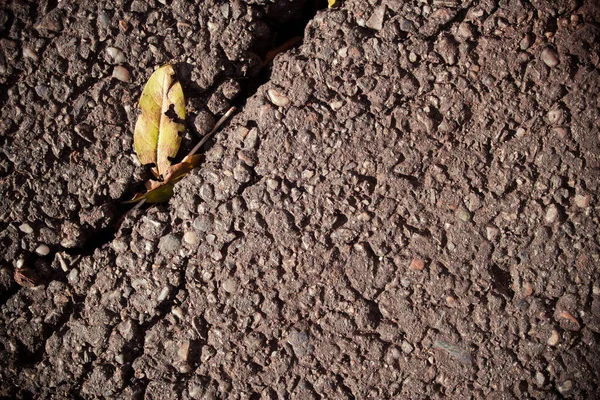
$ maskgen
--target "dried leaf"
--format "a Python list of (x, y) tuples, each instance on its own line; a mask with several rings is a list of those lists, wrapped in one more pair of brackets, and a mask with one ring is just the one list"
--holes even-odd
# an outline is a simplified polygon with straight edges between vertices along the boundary
[(333, 7), (336, 3), (337, 0), (328, 0), (328, 8), (329, 8)]
[(173, 194), (174, 185), (178, 182), (190, 171), (198, 165), (202, 158), (202, 155), (192, 155), (184, 158), (181, 163), (176, 164), (169, 167), (164, 174), (164, 179), (161, 181), (150, 180), (146, 182), (145, 186), (148, 191), (145, 193), (137, 193), (132, 200), (125, 202), (128, 203), (133, 203), (144, 199), (149, 203), (167, 202)]
[(35, 287), (39, 282), (37, 275), (31, 270), (27, 268), (22, 268), (20, 269), (15, 269), (14, 272), (13, 277), (16, 283), (23, 287)]
[(134, 147), (139, 159), (142, 164), (154, 164), (153, 173), (159, 180), (171, 165), (171, 159), (175, 157), (179, 149), (181, 141), (180, 133), (184, 130), (185, 110), (185, 102), (181, 85), (176, 79), (173, 67), (169, 63), (159, 68), (153, 73), (143, 89), (139, 104), (141, 112), (136, 123), (134, 135)]

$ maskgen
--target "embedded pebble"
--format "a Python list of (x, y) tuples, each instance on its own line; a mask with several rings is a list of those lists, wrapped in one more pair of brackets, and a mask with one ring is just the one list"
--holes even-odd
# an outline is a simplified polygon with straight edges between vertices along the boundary
[(522, 50), (526, 50), (527, 49), (533, 44), (534, 38), (532, 34), (529, 33), (525, 35), (520, 42), (520, 47)]
[(184, 314), (183, 310), (179, 307), (173, 307), (172, 311), (170, 312), (174, 315), (180, 320), (183, 320), (184, 318)]
[(565, 380), (564, 382), (560, 383), (557, 387), (558, 391), (562, 394), (563, 394), (567, 393), (571, 391), (573, 387), (573, 384), (571, 380)]
[(415, 258), (416, 259), (413, 259), (409, 267), (412, 270), (421, 271), (424, 269), (424, 265), (425, 265), (423, 260)]
[(558, 207), (554, 204), (552, 204), (547, 208), (546, 213), (544, 219), (546, 223), (551, 224), (557, 221), (557, 220), (559, 216), (559, 212)]
[(369, 28), (379, 31), (383, 28), (383, 23), (385, 12), (385, 6), (383, 5), (377, 8), (376, 8), (371, 17), (367, 20), (365, 25)]
[(292, 330), (288, 336), (287, 341), (292, 347), (297, 357), (301, 357), (312, 352), (313, 348), (310, 344), (310, 337), (306, 331), (298, 331)]
[(545, 378), (544, 374), (539, 371), (537, 371), (535, 375), (536, 382), (538, 385), (539, 386), (543, 386), (545, 383)]
[(412, 345), (406, 341), (403, 341), (401, 344), (401, 348), (404, 353), (409, 354), (414, 350), (412, 349), (414, 349)]
[(33, 231), (33, 229), (29, 224), (25, 223), (21, 225), (20, 224), (19, 228), (23, 233), (28, 234), (32, 233)]
[(268, 91), (268, 95), (269, 99), (274, 105), (282, 107), (288, 106), (290, 102), (289, 98), (284, 95), (281, 94), (277, 91), (273, 89), (269, 89)]
[(24, 47), (23, 50), (23, 55), (25, 58), (29, 58), (34, 61), (38, 61), (39, 57), (38, 56), (30, 47)]
[(272, 190), (276, 190), (279, 186), (279, 182), (277, 180), (268, 178), (266, 182), (268, 188)]
[(68, 279), (71, 281), (77, 281), (79, 274), (79, 270), (76, 268), (74, 268), (70, 271)]
[(542, 51), (541, 56), (542, 61), (548, 66), (552, 68), (559, 64), (559, 60), (557, 55), (555, 51), (550, 48), (547, 48)]
[(129, 82), (130, 78), (130, 74), (128, 70), (125, 67), (121, 66), (116, 66), (113, 71), (112, 76), (114, 78), (119, 80), (123, 82)]
[(224, 290), (228, 293), (232, 294), (236, 292), (238, 286), (236, 280), (232, 278), (230, 278), (223, 282), (222, 286)]
[(161, 238), (158, 245), (159, 250), (163, 253), (172, 254), (176, 252), (180, 249), (181, 244), (180, 240), (177, 236), (173, 234), (169, 234)]
[(551, 333), (551, 334), (547, 341), (547, 344), (551, 346), (555, 346), (558, 344), (560, 337), (558, 331), (554, 330)]
[(212, 227), (214, 218), (210, 215), (201, 215), (195, 219), (192, 225), (193, 227), (194, 228), (202, 232), (208, 232)]
[(191, 245), (194, 245), (198, 243), (198, 238), (197, 234), (191, 231), (188, 231), (187, 233), (186, 231), (183, 237), (184, 242)]
[(168, 296), (170, 292), (170, 290), (168, 286), (163, 288), (157, 297), (157, 301), (161, 302), (165, 300)]
[(108, 47), (107, 46), (106, 51), (111, 60), (113, 64), (121, 64), (125, 62), (126, 61), (126, 57), (123, 51), (115, 47)]
[(457, 212), (457, 215), (459, 219), (465, 222), (467, 222), (471, 219), (471, 215), (470, 214), (467, 210), (463, 209), (459, 209)]
[(559, 125), (563, 123), (565, 118), (564, 112), (560, 107), (556, 107), (552, 109), (547, 113), (547, 115), (548, 121), (553, 125)]
[(575, 197), (575, 203), (578, 207), (582, 208), (586, 208), (589, 206), (591, 199), (591, 195), (589, 194), (576, 194)]
[(41, 256), (45, 256), (49, 254), (50, 253), (50, 249), (47, 245), (43, 244), (40, 244), (35, 250), (36, 253)]

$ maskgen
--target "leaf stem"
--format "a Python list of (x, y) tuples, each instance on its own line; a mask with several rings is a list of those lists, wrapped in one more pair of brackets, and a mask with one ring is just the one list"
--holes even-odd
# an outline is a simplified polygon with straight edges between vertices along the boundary
[(190, 157), (194, 155), (219, 128), (231, 115), (236, 109), (236, 107), (231, 107), (217, 122), (211, 131), (205, 135), (195, 147), (188, 153), (186, 157)]

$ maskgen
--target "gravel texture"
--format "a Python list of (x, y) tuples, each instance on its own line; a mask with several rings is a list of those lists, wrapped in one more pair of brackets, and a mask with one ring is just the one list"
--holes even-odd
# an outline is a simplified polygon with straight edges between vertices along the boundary
[(277, 41), (277, 33), (302, 13), (303, 1), (149, 1), (12, 3), (0, 12), (0, 68), (2, 128), (0, 136), (0, 288), (0, 395), (15, 398), (55, 398), (238, 399), (385, 399), (523, 399), (596, 399), (600, 367), (600, 250), (598, 202), (600, 165), (600, 102), (598, 95), (600, 52), (600, 8), (592, 1), (339, 1), (335, 8), (318, 11), (306, 26), (302, 45), (276, 56), (268, 77), (207, 149), (205, 162), (177, 185), (170, 203), (129, 212), (113, 239), (94, 248), (92, 240), (121, 216), (119, 202), (135, 191), (148, 175), (132, 154), (132, 128), (136, 118), (135, 103), (154, 65), (175, 62), (188, 99), (189, 120), (185, 146), (189, 147), (242, 92), (245, 80), (259, 79), (263, 56)]

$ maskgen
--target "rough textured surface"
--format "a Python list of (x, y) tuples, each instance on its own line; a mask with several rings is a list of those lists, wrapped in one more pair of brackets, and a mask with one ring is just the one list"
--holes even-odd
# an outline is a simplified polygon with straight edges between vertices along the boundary
[[(272, 35), (258, 15), (283, 15), (290, 5), (256, 1), (208, 2), (187, 9), (183, 2), (116, 4), (114, 8), (43, 2), (38, 7), (15, 1), (2, 15), (2, 124), (2, 199), (2, 305), (0, 317), (0, 394), (13, 397), (81, 396), (85, 398), (399, 398), (574, 399), (595, 398), (599, 377), (600, 301), (598, 215), (600, 158), (599, 111), (600, 13), (594, 2), (448, 1), (416, 2), (339, 1), (340, 7), (318, 12), (306, 27), (303, 44), (276, 57), (269, 81), (257, 90), (206, 153), (206, 162), (178, 184), (171, 203), (128, 214), (114, 240), (89, 255), (63, 251), (62, 241), (88, 235), (108, 223), (112, 204), (146, 176), (131, 156), (131, 127), (135, 118), (133, 104), (152, 66), (175, 59), (198, 95), (190, 103), (198, 120), (187, 121), (191, 132), (227, 108), (234, 81), (261, 64), (251, 49)], [(118, 57), (126, 57), (130, 83), (111, 77)]]

